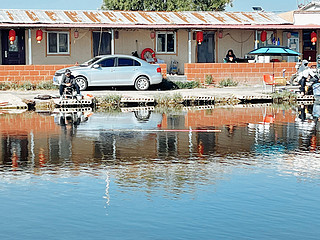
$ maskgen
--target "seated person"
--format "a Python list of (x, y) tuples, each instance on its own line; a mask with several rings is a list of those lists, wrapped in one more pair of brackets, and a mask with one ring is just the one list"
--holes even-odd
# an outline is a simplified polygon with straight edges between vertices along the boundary
[[(316, 72), (309, 68), (307, 68), (302, 72), (302, 76), (299, 82), (300, 86), (300, 94), (303, 95), (307, 94), (308, 95), (312, 95), (313, 93), (313, 85), (317, 83), (319, 83), (319, 79)], [(306, 87), (306, 83), (309, 82), (309, 87)]]
[(78, 85), (75, 80), (75, 77), (72, 75), (70, 70), (68, 69), (66, 69), (65, 73), (62, 77), (62, 80), (60, 86), (59, 85), (60, 100), (62, 100), (63, 93), (65, 88), (67, 87), (71, 87), (76, 90), (78, 99), (82, 97), (80, 95), (80, 90)]
[(228, 51), (228, 52), (224, 60), (225, 60), (226, 63), (236, 63), (237, 61), (236, 62), (236, 58), (235, 54), (234, 54), (232, 49), (231, 49), (229, 50)]

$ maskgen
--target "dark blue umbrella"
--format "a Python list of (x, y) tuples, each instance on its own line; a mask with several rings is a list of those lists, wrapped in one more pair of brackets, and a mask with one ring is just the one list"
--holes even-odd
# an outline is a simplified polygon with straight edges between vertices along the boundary
[(261, 47), (257, 49), (253, 50), (248, 53), (248, 55), (253, 55), (270, 56), (297, 56), (301, 54), (301, 53), (295, 51), (287, 47), (280, 46), (276, 45), (270, 45), (272, 46), (267, 46)]

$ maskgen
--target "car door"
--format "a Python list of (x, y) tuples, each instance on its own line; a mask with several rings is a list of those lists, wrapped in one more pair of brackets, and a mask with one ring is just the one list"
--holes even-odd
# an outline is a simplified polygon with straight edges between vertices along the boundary
[(90, 72), (90, 85), (97, 86), (111, 86), (115, 85), (116, 76), (115, 69), (115, 60), (114, 56), (109, 58), (105, 58), (97, 62), (91, 67)]
[(134, 83), (134, 79), (137, 74), (137, 71), (141, 68), (141, 64), (136, 60), (131, 58), (125, 57), (118, 57), (117, 65), (116, 69), (117, 75), (116, 84), (119, 85), (133, 85)]

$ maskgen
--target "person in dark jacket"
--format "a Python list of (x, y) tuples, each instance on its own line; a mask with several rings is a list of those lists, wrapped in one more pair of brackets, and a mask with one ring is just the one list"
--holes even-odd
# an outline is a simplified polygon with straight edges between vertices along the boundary
[(68, 69), (66, 69), (65, 73), (62, 77), (62, 80), (60, 86), (59, 85), (60, 100), (62, 100), (63, 93), (65, 88), (67, 87), (71, 87), (76, 90), (77, 94), (77, 97), (80, 98), (80, 90), (78, 85), (75, 80), (75, 77), (72, 75), (70, 70)]
[(228, 52), (225, 58), (225, 61), (228, 63), (235, 63), (236, 61), (236, 57), (232, 49), (228, 50)]

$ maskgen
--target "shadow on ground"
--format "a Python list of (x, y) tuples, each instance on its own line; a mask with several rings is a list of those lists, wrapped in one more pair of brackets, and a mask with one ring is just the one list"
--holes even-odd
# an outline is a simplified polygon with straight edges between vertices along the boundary
[[(178, 86), (174, 83), (165, 79), (162, 82), (162, 83), (154, 85), (151, 85), (148, 91), (158, 91), (171, 90), (178, 89)], [(101, 86), (97, 87), (88, 87), (87, 91), (103, 91), (107, 90), (121, 91), (138, 91), (132, 86), (120, 86), (112, 87)]]

